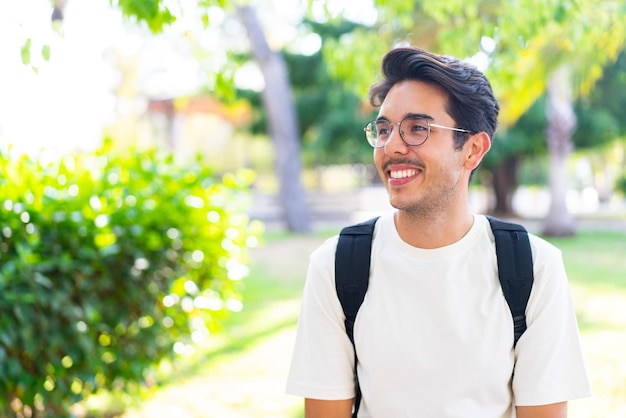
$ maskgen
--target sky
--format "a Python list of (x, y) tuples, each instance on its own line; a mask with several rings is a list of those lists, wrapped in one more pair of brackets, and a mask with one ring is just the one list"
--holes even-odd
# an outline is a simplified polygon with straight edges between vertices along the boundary
[[(116, 16), (108, 11), (105, 2), (70, 1), (63, 38), (51, 29), (49, 2), (40, 0), (21, 0), (4, 6), (0, 19), (0, 141), (3, 149), (11, 142), (15, 150), (37, 152), (43, 147), (61, 151), (76, 147), (87, 149), (95, 147), (100, 141), (103, 126), (113, 118), (114, 98), (111, 91), (117, 76), (105, 61), (102, 52), (111, 39), (116, 36)], [(22, 63), (20, 52), (23, 44), (30, 38), (32, 43), (31, 52), (33, 64), (37, 72)], [(50, 61), (46, 62), (41, 56), (41, 49), (45, 43), (51, 47)], [(72, 18), (80, 13), (81, 19)]]
[[(189, 94), (200, 86), (200, 69), (189, 53), (166, 39), (154, 37), (148, 40), (137, 31), (128, 31), (129, 25), (124, 25), (119, 11), (111, 9), (107, 0), (68, 0), (61, 34), (54, 31), (50, 23), (50, 3), (46, 0), (19, 0), (4, 5), (0, 18), (0, 148), (5, 149), (10, 145), (16, 151), (38, 154), (43, 149), (49, 152), (62, 153), (76, 149), (91, 150), (100, 145), (103, 129), (113, 122), (120, 108), (113, 91), (119, 82), (119, 73), (112, 67), (110, 51), (112, 47), (126, 55), (138, 54), (141, 49), (143, 62), (142, 89), (153, 97)], [(259, 18), (270, 25), (274, 32), (267, 37), (271, 40), (287, 40), (299, 37), (293, 25), (298, 19), (304, 7), (295, 0), (260, 0), (274, 3), (271, 8), (259, 7)], [(337, 0), (330, 3), (336, 9), (345, 9), (348, 16), (366, 21), (375, 19), (375, 10), (361, 2), (358, 9), (350, 9), (351, 0)], [(197, 33), (206, 49), (214, 49), (220, 41), (214, 32), (201, 29)], [(263, 87), (255, 68), (245, 67), (240, 78), (251, 83), (250, 87)], [(20, 53), (22, 46), (30, 38), (32, 66), (23, 65)], [(312, 51), (316, 50), (316, 38), (305, 36), (299, 47)], [(49, 62), (43, 59), (40, 52), (45, 44), (51, 50)], [(179, 19), (180, 26), (189, 25), (194, 16)], [(177, 0), (184, 5), (193, 6), (194, 0)], [(219, 10), (215, 10), (212, 19), (220, 20)]]

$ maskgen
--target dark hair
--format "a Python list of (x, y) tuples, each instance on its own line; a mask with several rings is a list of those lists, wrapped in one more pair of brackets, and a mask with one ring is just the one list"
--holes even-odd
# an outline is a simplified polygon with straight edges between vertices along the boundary
[[(490, 84), (485, 75), (472, 65), (452, 57), (437, 55), (416, 47), (402, 47), (393, 49), (386, 54), (382, 62), (381, 69), (384, 79), (371, 86), (369, 93), (370, 103), (375, 107), (380, 107), (392, 86), (401, 81), (412, 80), (431, 83), (440, 87), (448, 94), (448, 102), (446, 110), (455, 121), (458, 128), (465, 129), (474, 132), (485, 132), (492, 138), (497, 126), (497, 119), (499, 111), (499, 104), (495, 98)], [(468, 134), (457, 132), (455, 136), (455, 144), (457, 148), (461, 148), (468, 138)]]

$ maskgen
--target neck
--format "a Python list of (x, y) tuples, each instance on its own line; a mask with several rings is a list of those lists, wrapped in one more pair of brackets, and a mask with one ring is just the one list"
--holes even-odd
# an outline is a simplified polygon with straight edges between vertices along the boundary
[(473, 216), (466, 206), (464, 210), (452, 211), (444, 211), (434, 214), (414, 213), (400, 210), (395, 213), (395, 222), (396, 228), (402, 240), (411, 245), (420, 248), (429, 249), (443, 247), (454, 243), (460, 240), (472, 227), (474, 220)]

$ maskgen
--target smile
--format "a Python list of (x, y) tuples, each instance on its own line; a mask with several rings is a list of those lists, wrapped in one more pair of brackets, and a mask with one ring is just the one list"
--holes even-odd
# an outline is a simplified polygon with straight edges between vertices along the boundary
[(393, 179), (399, 179), (412, 177), (416, 175), (417, 171), (418, 170), (412, 169), (406, 169), (404, 170), (400, 170), (390, 171), (389, 176)]

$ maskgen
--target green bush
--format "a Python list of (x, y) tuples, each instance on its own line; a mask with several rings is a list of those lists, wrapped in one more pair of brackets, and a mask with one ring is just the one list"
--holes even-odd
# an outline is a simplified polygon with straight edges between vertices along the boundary
[(113, 152), (108, 143), (102, 149), (92, 154), (67, 156), (55, 162), (45, 162), (40, 158), (0, 156), (0, 416), (67, 416), (69, 406), (100, 389), (123, 389), (142, 382), (149, 367), (182, 351), (194, 341), (207, 336), (225, 312), (242, 308), (237, 283), (246, 273), (247, 246), (255, 239), (255, 227), (245, 215), (251, 173), (225, 176), (220, 180), (198, 161), (183, 167), (176, 164), (173, 157), (153, 151)]

